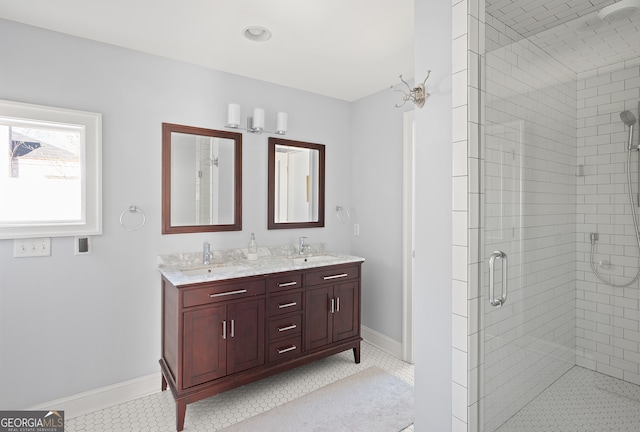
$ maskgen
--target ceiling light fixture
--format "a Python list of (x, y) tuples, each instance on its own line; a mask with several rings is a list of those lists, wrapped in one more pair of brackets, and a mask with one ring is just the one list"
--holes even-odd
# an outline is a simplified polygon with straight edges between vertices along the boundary
[(261, 42), (266, 41), (270, 39), (272, 35), (270, 31), (264, 27), (256, 26), (251, 26), (244, 29), (242, 33), (243, 33), (244, 37), (252, 41)]
[(264, 129), (265, 125), (265, 111), (261, 108), (253, 108), (253, 117), (247, 117), (247, 128), (240, 128), (241, 112), (241, 108), (239, 104), (231, 103), (228, 106), (227, 124), (225, 126), (229, 128), (244, 130), (251, 133), (268, 133), (280, 135), (285, 135), (288, 129), (288, 114), (285, 112), (278, 112), (276, 116), (276, 131), (269, 131)]
[(403, 93), (402, 100), (402, 104), (394, 106), (397, 108), (402, 107), (408, 100), (413, 101), (418, 108), (422, 108), (426, 100), (430, 95), (426, 90), (425, 84), (430, 75), (431, 71), (429, 70), (427, 75), (424, 81), (420, 84), (413, 88), (411, 88), (407, 82), (402, 78), (402, 75), (399, 76), (401, 81), (406, 85), (409, 90), (409, 94), (402, 90), (395, 89), (391, 85), (389, 89)]
[(598, 12), (598, 16), (601, 20), (610, 22), (617, 21), (627, 18), (637, 12), (640, 7), (640, 0), (621, 0), (602, 9)]

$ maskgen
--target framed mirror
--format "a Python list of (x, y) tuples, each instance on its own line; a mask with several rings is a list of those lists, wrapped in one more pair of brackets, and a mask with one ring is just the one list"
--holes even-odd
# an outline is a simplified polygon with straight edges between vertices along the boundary
[(238, 133), (173, 124), (162, 123), (162, 234), (168, 234), (225, 231), (238, 231), (242, 229), (242, 134)]
[(324, 227), (325, 211), (325, 145), (304, 142), (287, 140), (272, 136), (268, 141), (268, 229)]

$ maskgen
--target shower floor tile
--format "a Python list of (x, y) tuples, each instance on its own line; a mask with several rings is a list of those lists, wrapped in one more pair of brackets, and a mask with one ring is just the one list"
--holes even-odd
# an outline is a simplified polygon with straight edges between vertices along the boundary
[[(218, 430), (297, 398), (326, 385), (372, 366), (378, 366), (413, 385), (414, 379), (414, 366), (400, 360), (373, 346), (363, 342), (362, 347), (361, 364), (355, 364), (351, 350), (324, 359), (188, 405), (185, 423), (185, 432), (210, 432)], [(175, 402), (170, 391), (157, 393), (86, 415), (70, 419), (65, 422), (65, 432), (175, 432)], [(413, 431), (413, 426), (409, 426), (404, 432)]]
[(635, 385), (579, 366), (575, 366), (499, 428), (496, 432), (640, 432), (640, 386)]

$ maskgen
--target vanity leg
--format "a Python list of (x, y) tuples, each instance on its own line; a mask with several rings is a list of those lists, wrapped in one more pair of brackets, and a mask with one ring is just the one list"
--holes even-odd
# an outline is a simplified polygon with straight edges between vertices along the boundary
[(164, 391), (167, 389), (167, 382), (164, 376), (164, 374), (161, 374), (162, 381), (161, 384), (161, 390)]
[(359, 344), (355, 347), (353, 349), (355, 363), (358, 364), (360, 363), (360, 343), (357, 343)]
[(187, 405), (185, 401), (177, 400), (176, 401), (176, 430), (179, 432), (183, 430), (184, 428), (184, 424), (186, 412), (186, 409)]

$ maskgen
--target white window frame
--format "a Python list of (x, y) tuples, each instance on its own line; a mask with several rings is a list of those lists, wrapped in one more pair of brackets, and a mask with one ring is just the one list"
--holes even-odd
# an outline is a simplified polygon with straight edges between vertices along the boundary
[(8, 239), (42, 237), (54, 237), (102, 234), (102, 115), (98, 113), (79, 111), (61, 108), (29, 104), (4, 100), (0, 100), (0, 119), (9, 121), (32, 121), (36, 122), (79, 126), (83, 128), (85, 137), (84, 150), (81, 155), (82, 165), (82, 203), (83, 221), (78, 223), (43, 223), (39, 224), (29, 223), (0, 223), (0, 239)]

